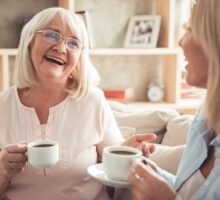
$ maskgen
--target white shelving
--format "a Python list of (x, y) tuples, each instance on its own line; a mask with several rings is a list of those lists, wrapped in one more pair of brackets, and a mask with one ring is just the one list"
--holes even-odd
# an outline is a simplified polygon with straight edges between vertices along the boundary
[[(165, 90), (165, 103), (178, 103), (180, 96), (180, 70), (178, 66), (179, 64), (179, 59), (180, 49), (173, 47), (175, 46), (174, 35), (174, 23), (173, 21), (175, 9), (175, 0), (156, 0), (156, 13), (162, 17), (162, 21), (158, 45), (158, 48), (148, 49), (137, 49), (115, 48), (99, 48), (90, 50), (90, 55), (94, 57), (105, 56), (153, 56), (159, 56), (162, 58), (163, 68), (163, 82)], [(7, 88), (10, 84), (9, 69), (9, 63), (10, 59), (16, 55), (17, 51), (16, 49), (0, 49), (0, 90)], [(59, 7), (60, 6), (70, 10), (74, 12), (75, 8), (75, 0), (58, 0)]]
[(10, 57), (15, 57), (17, 53), (17, 49), (0, 49), (0, 90), (2, 90), (8, 88), (10, 84), (10, 78), (9, 63)]
[(156, 55), (175, 55), (179, 54), (179, 49), (166, 48), (162, 48), (144, 49), (135, 49), (117, 48), (101, 48), (99, 49), (91, 49), (90, 51), (90, 55), (150, 55), (148, 56), (153, 55), (151, 56)]
[[(164, 101), (167, 103), (175, 103), (179, 102), (180, 96), (180, 83), (181, 73), (179, 67), (179, 60), (180, 50), (177, 48), (175, 48), (176, 41), (174, 36), (175, 32), (175, 13), (176, 9), (175, 8), (176, 0), (155, 0), (155, 14), (160, 15), (162, 19), (161, 22), (160, 34), (158, 44), (158, 48), (148, 49), (136, 49), (114, 48), (110, 48), (92, 49), (90, 54), (97, 59), (103, 57), (107, 58), (108, 56), (112, 59), (117, 59), (120, 56), (124, 56), (125, 60), (127, 56), (131, 56), (135, 59), (140, 59), (140, 56), (144, 57), (148, 57), (157, 56), (161, 57), (163, 65), (162, 80), (164, 87), (165, 93), (165, 97)], [(60, 5), (68, 4), (68, 2), (72, 0), (59, 0)], [(79, 2), (75, 0), (75, 8)], [(84, 0), (84, 6), (87, 6), (87, 4)], [(128, 0), (125, 4), (129, 4)], [(121, 23), (120, 26), (124, 26)], [(139, 4), (142, 3), (138, 1)], [(118, 57), (113, 57), (117, 55)], [(64, 7), (68, 9), (68, 7)], [(125, 3), (125, 1), (122, 2)], [(114, 73), (114, 71), (111, 72)]]

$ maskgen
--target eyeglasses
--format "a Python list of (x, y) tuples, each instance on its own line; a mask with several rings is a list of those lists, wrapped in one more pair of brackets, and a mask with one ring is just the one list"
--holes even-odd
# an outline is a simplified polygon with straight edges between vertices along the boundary
[(43, 33), (44, 39), (49, 42), (52, 43), (56, 44), (63, 40), (64, 38), (66, 46), (71, 50), (74, 51), (74, 50), (78, 50), (83, 48), (82, 42), (74, 38), (70, 37), (66, 38), (61, 34), (58, 32), (51, 30), (47, 29), (49, 30), (40, 30), (36, 32), (39, 33)]

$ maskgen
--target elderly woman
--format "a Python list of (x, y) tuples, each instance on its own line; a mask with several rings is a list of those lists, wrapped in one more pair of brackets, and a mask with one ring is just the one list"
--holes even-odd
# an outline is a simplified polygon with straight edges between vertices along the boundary
[(200, 200), (204, 199), (215, 200), (220, 199), (220, 192), (219, 188), (220, 182), (220, 95), (219, 89), (220, 85), (220, 2), (219, 0), (198, 0), (194, 2), (191, 19), (184, 35), (180, 41), (180, 45), (184, 52), (185, 57), (188, 62), (186, 66), (186, 81), (191, 85), (198, 87), (207, 89), (207, 95), (204, 103), (198, 112), (190, 129), (188, 135), (187, 146), (184, 153), (176, 176), (171, 175), (154, 166), (152, 170), (152, 164), (146, 165), (139, 163), (134, 163), (134, 173), (130, 174), (129, 179), (131, 183), (133, 196), (135, 200), (162, 200), (183, 199)]
[[(15, 86), (0, 93), (0, 194), (4, 198), (14, 199), (49, 200), (73, 199), (90, 200), (104, 200), (108, 198), (103, 186), (87, 174), (87, 167), (98, 162), (101, 157), (103, 148), (108, 145), (121, 144), (123, 140), (110, 108), (102, 93), (96, 86), (99, 77), (89, 59), (87, 34), (84, 24), (77, 16), (62, 8), (49, 8), (38, 13), (27, 23), (23, 29), (16, 59)], [(59, 141), (60, 151), (60, 160), (55, 166), (46, 170), (46, 176), (42, 169), (37, 169), (28, 164), (26, 155), (27, 147), (22, 141), (30, 142), (38, 140), (52, 140)], [(142, 148), (142, 140), (153, 139), (155, 135), (142, 135), (131, 138), (123, 144)]]

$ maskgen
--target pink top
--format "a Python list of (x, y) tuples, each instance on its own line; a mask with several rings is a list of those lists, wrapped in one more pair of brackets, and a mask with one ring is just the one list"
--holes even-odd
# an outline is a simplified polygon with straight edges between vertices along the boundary
[(4, 147), (5, 145), (22, 141), (28, 141), (28, 142), (45, 139), (51, 139), (59, 141), (60, 149), (60, 160), (57, 165), (52, 168), (46, 170), (47, 176), (44, 176), (43, 170), (34, 168), (27, 163), (24, 170), (13, 178), (5, 193), (11, 200), (17, 199), (46, 200), (52, 199), (55, 200), (71, 200), (75, 199), (80, 200), (103, 200), (108, 199), (103, 186), (87, 174), (87, 167), (93, 164), (97, 163), (98, 155), (102, 155), (102, 150), (104, 146), (120, 143), (123, 139), (117, 125), (110, 108), (102, 93), (99, 89), (94, 89), (90, 95), (84, 100), (77, 101), (68, 96), (64, 101), (50, 109), (47, 124), (41, 125), (34, 109), (23, 105), (18, 97), (17, 88), (14, 86), (0, 93), (0, 148)]

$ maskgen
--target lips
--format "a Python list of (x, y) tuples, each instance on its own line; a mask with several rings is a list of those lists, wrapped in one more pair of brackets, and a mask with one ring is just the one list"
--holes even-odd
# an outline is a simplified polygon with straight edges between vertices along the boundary
[(67, 63), (61, 59), (54, 56), (52, 56), (46, 55), (45, 58), (47, 61), (60, 65), (64, 65)]

